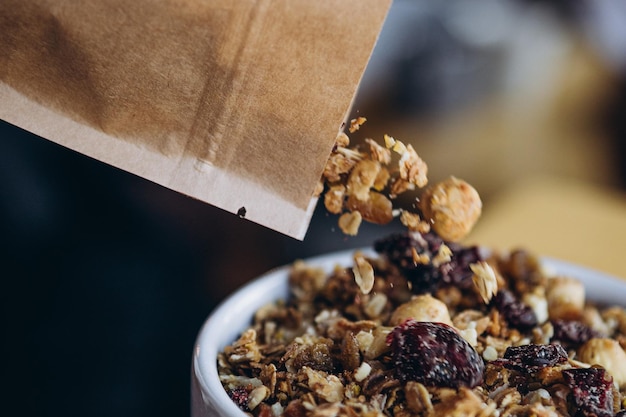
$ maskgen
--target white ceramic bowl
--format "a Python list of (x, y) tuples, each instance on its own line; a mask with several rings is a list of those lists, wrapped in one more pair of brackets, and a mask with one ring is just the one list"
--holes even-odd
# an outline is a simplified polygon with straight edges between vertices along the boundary
[[(286, 297), (288, 293), (287, 280), (289, 265), (268, 272), (235, 292), (216, 308), (200, 330), (193, 353), (191, 392), (191, 417), (243, 417), (247, 416), (231, 400), (219, 381), (216, 362), (218, 352), (237, 338), (244, 329), (248, 327), (256, 310), (269, 302)], [(587, 299), (626, 306), (626, 281), (600, 272), (569, 263), (553, 259), (542, 258), (543, 265), (551, 272), (576, 277), (585, 284)], [(352, 265), (353, 249), (305, 260), (309, 264), (324, 268), (330, 272), (335, 265), (347, 266)], [(372, 251), (362, 250), (367, 253)]]

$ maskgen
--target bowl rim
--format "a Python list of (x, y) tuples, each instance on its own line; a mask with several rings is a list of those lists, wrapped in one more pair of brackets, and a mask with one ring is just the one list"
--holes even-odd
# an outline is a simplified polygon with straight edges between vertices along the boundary
[[(274, 301), (288, 296), (287, 277), (293, 262), (271, 269), (245, 284), (228, 296), (211, 312), (199, 331), (194, 347), (192, 362), (192, 377), (196, 379), (203, 402), (212, 404), (220, 415), (238, 417), (248, 416), (235, 405), (221, 385), (217, 369), (217, 353), (225, 346), (235, 340), (234, 336), (223, 341), (215, 334), (227, 328), (232, 333), (240, 334), (244, 329), (231, 327), (231, 322), (236, 321), (241, 322), (242, 318), (238, 312), (242, 300), (259, 295), (265, 298), (265, 302), (256, 301), (253, 308), (249, 308), (244, 321), (250, 323), (251, 317), (248, 313), (253, 313), (266, 302)], [(587, 299), (626, 306), (626, 280), (603, 272), (566, 261), (549, 257), (539, 257), (542, 268), (552, 275), (570, 276), (581, 280), (585, 287)], [(352, 248), (303, 259), (309, 266), (320, 267), (329, 272), (336, 266), (351, 266), (355, 251), (371, 256), (377, 255), (372, 248)]]

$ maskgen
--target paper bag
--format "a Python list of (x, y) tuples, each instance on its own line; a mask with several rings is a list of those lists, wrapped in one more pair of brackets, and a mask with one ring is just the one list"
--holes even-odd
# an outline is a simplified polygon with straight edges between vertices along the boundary
[(79, 152), (224, 209), (298, 239), (303, 239), (314, 207), (312, 195), (340, 128), (347, 116), (358, 85), (392, 0), (86, 0), (1, 0), (0, 7), (0, 117), (6, 121)]

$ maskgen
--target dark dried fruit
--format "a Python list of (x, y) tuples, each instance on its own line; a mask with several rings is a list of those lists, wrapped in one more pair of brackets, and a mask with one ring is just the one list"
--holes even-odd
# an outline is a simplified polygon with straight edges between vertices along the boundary
[(500, 264), (503, 273), (509, 277), (513, 283), (516, 291), (519, 293), (526, 292), (530, 292), (532, 288), (541, 285), (545, 285), (545, 277), (541, 270), (541, 266), (539, 260), (533, 255), (525, 250), (518, 249), (511, 252), (508, 260)]
[[(401, 234), (396, 234), (375, 242), (374, 249), (379, 253), (384, 254), (391, 263), (397, 266), (412, 284), (415, 293), (432, 292), (444, 284), (450, 284), (462, 288), (468, 288), (472, 286), (472, 272), (469, 265), (482, 260), (477, 247), (463, 247), (457, 244), (443, 241), (440, 237), (433, 233), (421, 234), (417, 232), (408, 232)], [(451, 260), (440, 265), (436, 266), (431, 263), (424, 264), (415, 262), (414, 253), (427, 256), (430, 260), (434, 258), (443, 244), (449, 247), (452, 253)]]
[(229, 396), (232, 400), (240, 409), (244, 411), (248, 411), (248, 407), (249, 393), (244, 387), (237, 387), (227, 392)]
[(528, 306), (516, 298), (512, 292), (506, 289), (500, 289), (494, 299), (494, 304), (498, 310), (503, 316), (510, 327), (520, 330), (528, 330), (534, 327), (538, 324), (537, 318), (533, 310)]
[(571, 320), (555, 320), (551, 322), (553, 327), (554, 333), (553, 337), (552, 337), (550, 342), (557, 341), (567, 346), (577, 347), (583, 344), (592, 338), (597, 337), (601, 337), (599, 333), (583, 323), (579, 321)]
[(386, 341), (392, 347), (392, 354), (397, 376), (402, 382), (411, 381), (416, 381), (428, 386), (448, 387), (457, 388), (463, 386), (474, 387), (483, 381), (484, 363), (482, 359), (469, 343), (464, 339), (451, 327), (443, 323), (421, 322), (413, 320), (408, 320), (391, 331)]
[(561, 345), (555, 344), (544, 345), (536, 344), (528, 344), (530, 345), (512, 346), (507, 348), (503, 357), (491, 362), (493, 364), (503, 366), (506, 368), (522, 372), (536, 372), (545, 367), (551, 367), (561, 363), (567, 362), (568, 358), (567, 353)]
[(595, 367), (583, 369), (569, 369), (562, 372), (565, 382), (571, 390), (575, 405), (577, 409), (573, 415), (589, 417), (593, 416), (600, 417), (613, 417), (613, 392), (612, 387), (613, 381), (611, 376), (603, 368)]

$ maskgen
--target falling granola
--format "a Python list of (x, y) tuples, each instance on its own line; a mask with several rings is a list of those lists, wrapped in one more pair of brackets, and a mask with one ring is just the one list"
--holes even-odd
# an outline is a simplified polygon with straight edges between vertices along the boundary
[[(401, 223), (410, 230), (425, 233), (432, 227), (439, 235), (448, 240), (459, 241), (469, 233), (481, 214), (482, 203), (476, 190), (468, 183), (454, 176), (428, 187), (428, 167), (412, 146), (388, 135), (383, 135), (383, 145), (370, 138), (365, 138), (364, 144), (351, 146), (349, 134), (342, 132), (337, 138), (334, 147), (324, 170), (317, 194), (324, 194), (324, 205), (329, 213), (339, 215), (339, 227), (346, 235), (357, 235), (362, 220), (382, 226), (389, 223), (398, 215)], [(414, 193), (414, 201), (409, 210), (397, 204), (397, 197), (408, 192)], [(359, 117), (350, 121), (348, 132), (353, 134), (365, 124), (367, 118)]]

